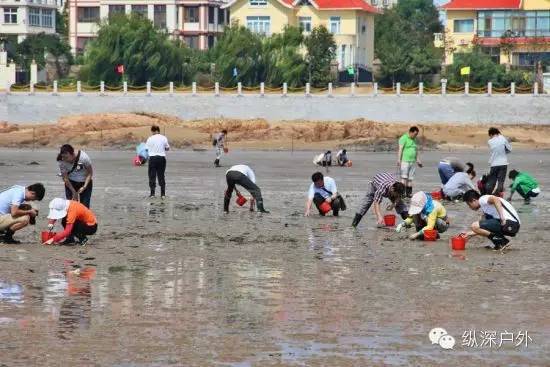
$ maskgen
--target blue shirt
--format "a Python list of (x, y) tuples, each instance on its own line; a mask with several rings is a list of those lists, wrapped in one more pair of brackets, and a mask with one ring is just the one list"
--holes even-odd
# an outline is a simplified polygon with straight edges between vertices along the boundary
[(11, 207), (15, 205), (15, 206), (19, 206), (21, 204), (25, 201), (25, 186), (16, 185), (0, 193), (0, 215), (3, 215), (11, 213)]

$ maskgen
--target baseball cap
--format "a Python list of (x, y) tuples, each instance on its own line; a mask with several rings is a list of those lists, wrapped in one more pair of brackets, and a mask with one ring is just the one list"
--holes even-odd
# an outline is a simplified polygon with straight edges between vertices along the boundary
[(425, 205), (427, 200), (426, 198), (426, 194), (421, 191), (416, 193), (412, 196), (410, 204), (409, 213), (411, 215), (419, 214), (421, 212)]
[(47, 218), (50, 219), (55, 219), (55, 220), (63, 218), (67, 215), (68, 205), (69, 207), (69, 201), (65, 199), (59, 198), (54, 198), (49, 204), (49, 213)]

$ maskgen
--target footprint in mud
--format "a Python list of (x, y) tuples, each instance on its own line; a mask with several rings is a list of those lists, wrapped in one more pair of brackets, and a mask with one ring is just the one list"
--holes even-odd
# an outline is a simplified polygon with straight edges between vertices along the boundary
[(227, 241), (238, 243), (244, 243), (245, 241), (245, 237), (243, 236), (234, 236), (236, 237), (232, 237)]
[(27, 164), (27, 165), (31, 166), (32, 165), (39, 165), (41, 164), (35, 161), (32, 161)]

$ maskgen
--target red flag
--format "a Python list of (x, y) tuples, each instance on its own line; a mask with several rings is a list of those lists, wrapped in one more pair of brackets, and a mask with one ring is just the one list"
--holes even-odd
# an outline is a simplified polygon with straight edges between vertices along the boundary
[(115, 69), (116, 69), (116, 72), (120, 74), (124, 74), (124, 65), (120, 64), (121, 65), (117, 65)]

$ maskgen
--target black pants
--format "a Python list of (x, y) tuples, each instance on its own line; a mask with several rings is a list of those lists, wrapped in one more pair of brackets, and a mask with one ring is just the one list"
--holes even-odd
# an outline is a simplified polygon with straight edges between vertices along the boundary
[(507, 168), (507, 164), (502, 166), (495, 166), (490, 168), (490, 170), (485, 187), (485, 192), (488, 194), (498, 194), (504, 191), (504, 183), (506, 178)]
[[(91, 180), (90, 182), (85, 190), (79, 195), (80, 203), (81, 203), (88, 208), (90, 208), (91, 200), (91, 196), (93, 187), (93, 183)], [(77, 192), (80, 188), (84, 186), (84, 182), (78, 182), (70, 180), (71, 185), (72, 185)], [(73, 198), (71, 190), (66, 186), (65, 187), (66, 200), (76, 200), (76, 198)]]
[[(364, 216), (370, 208), (374, 202), (375, 193), (377, 188), (374, 185), (372, 181), (369, 184), (369, 191), (362, 200), (360, 208), (357, 212), (358, 215)], [(402, 219), (406, 219), (408, 216), (408, 209), (405, 203), (400, 199), (393, 203), (396, 213), (400, 215)]]
[(238, 171), (228, 171), (226, 175), (227, 189), (225, 193), (224, 204), (224, 210), (228, 212), (229, 202), (237, 184), (241, 186), (247, 190), (252, 196), (256, 201), (258, 208), (263, 205), (263, 201), (260, 188), (254, 183), (245, 175)]
[(528, 199), (532, 197), (537, 197), (538, 195), (538, 193), (535, 193), (531, 190), (527, 192), (525, 192), (518, 186), (516, 190), (520, 196), (524, 199)]
[(149, 159), (148, 168), (149, 184), (151, 195), (155, 194), (156, 182), (157, 178), (161, 191), (161, 196), (165, 196), (165, 178), (166, 162), (166, 158), (162, 156), (151, 156)]
[[(324, 216), (326, 214), (321, 211), (320, 206), (326, 200), (323, 196), (318, 193), (316, 193), (313, 198), (313, 202), (319, 211), (320, 215)], [(339, 197), (337, 197), (337, 198), (331, 201), (331, 207), (334, 216), (338, 216), (339, 212), (341, 208), (341, 202)]]
[[(89, 235), (92, 235), (96, 233), (98, 228), (97, 223), (91, 226), (85, 223), (80, 221), (76, 221), (73, 226), (72, 231), (68, 238), (71, 242), (75, 236), (77, 239), (82, 240)], [(66, 228), (66, 217), (62, 219), (62, 226)]]

